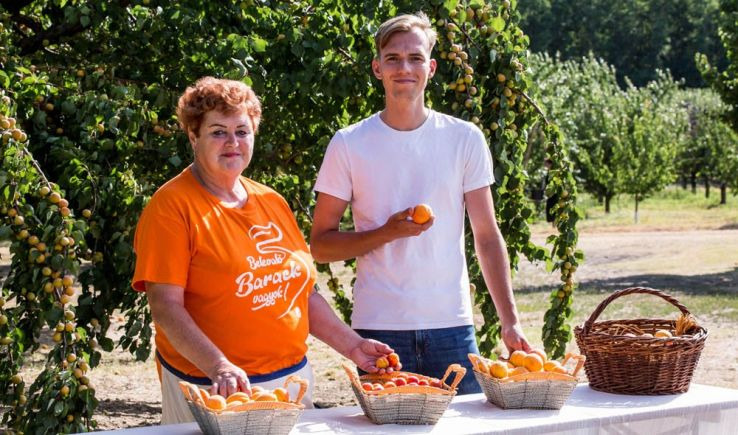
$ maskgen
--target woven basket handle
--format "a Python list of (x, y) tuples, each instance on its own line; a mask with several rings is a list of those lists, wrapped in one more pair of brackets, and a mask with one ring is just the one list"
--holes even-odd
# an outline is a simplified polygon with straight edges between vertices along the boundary
[(296, 383), (300, 385), (299, 390), (297, 396), (293, 402), (293, 403), (297, 404), (301, 403), (302, 400), (308, 388), (308, 381), (296, 375), (290, 375), (285, 381), (284, 385), (285, 391), (290, 383)]
[(473, 368), (477, 370), (477, 371), (481, 371), (480, 368), (481, 357), (478, 355), (473, 353), (469, 353), (468, 356), (472, 364)]
[(569, 359), (577, 359), (577, 364), (571, 375), (572, 376), (576, 377), (578, 373), (584, 365), (586, 358), (584, 355), (582, 355), (571, 353), (567, 353), (562, 363), (562, 367), (566, 364)]
[(455, 377), (450, 385), (450, 390), (455, 390), (458, 385), (463, 377), (466, 373), (466, 369), (458, 364), (451, 364), (447, 369), (441, 381), (443, 385), (451, 374), (451, 373), (455, 373)]
[(596, 320), (602, 312), (611, 302), (619, 297), (635, 293), (650, 294), (660, 297), (678, 308), (683, 313), (686, 315), (690, 314), (689, 310), (677, 300), (673, 297), (661, 291), (655, 289), (643, 287), (632, 287), (626, 289), (613, 292), (609, 297), (602, 301), (592, 313), (586, 322), (585, 322), (582, 330), (583, 334), (588, 334)]
[(362, 391), (361, 383), (360, 383), (357, 375), (355, 371), (345, 362), (342, 365), (350, 380), (352, 384), (353, 384), (360, 390), (358, 391)]
[(186, 387), (189, 393), (190, 399), (191, 400), (201, 405), (205, 406), (205, 404), (202, 398), (200, 393), (199, 388), (190, 383), (186, 383)]

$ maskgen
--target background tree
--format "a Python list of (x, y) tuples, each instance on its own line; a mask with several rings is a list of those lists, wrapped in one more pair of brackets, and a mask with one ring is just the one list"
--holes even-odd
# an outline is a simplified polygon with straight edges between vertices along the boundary
[(521, 26), (530, 37), (532, 51), (552, 55), (560, 53), (563, 59), (575, 59), (592, 53), (617, 69), (619, 83), (623, 84), (627, 75), (636, 86), (644, 86), (647, 82), (657, 79), (656, 69), (670, 70), (676, 79), (684, 79), (687, 86), (696, 87), (704, 83), (692, 59), (696, 52), (706, 53), (721, 68), (726, 62), (717, 34), (717, 19), (718, 0), (643, 0), (623, 2), (612, 2), (601, 0), (530, 0), (519, 3), (523, 19)]
[[(86, 371), (100, 362), (101, 352), (116, 345), (106, 336), (114, 309), (123, 312), (128, 321), (120, 345), (144, 360), (151, 352), (151, 318), (144, 296), (129, 289), (134, 260), (131, 242), (138, 215), (155, 189), (186, 166), (191, 159), (187, 138), (177, 130), (173, 109), (184, 87), (205, 74), (233, 78), (252, 85), (264, 104), (264, 118), (249, 176), (275, 188), (288, 199), (305, 234), (309, 228), (313, 183), (328, 141), (336, 130), (382, 108), (381, 87), (371, 75), (372, 35), (381, 21), (399, 12), (427, 11), (439, 32), (439, 70), (428, 90), (429, 105), (478, 124), (489, 140), (495, 167), (494, 196), (500, 227), (506, 239), (513, 268), (522, 254), (533, 260), (546, 260), (562, 275), (562, 283), (553, 293), (542, 331), (547, 352), (560, 356), (571, 336), (569, 327), (574, 273), (582, 255), (575, 250), (577, 214), (573, 207), (576, 187), (558, 128), (547, 122), (527, 92), (530, 86), (527, 52), (528, 38), (520, 29), (515, 3), (506, 0), (490, 2), (442, 0), (365, 3), (333, 0), (274, 2), (244, 0), (221, 2), (139, 0), (107, 2), (89, 1), (0, 1), (0, 84), (4, 162), (0, 171), (0, 203), (3, 213), (0, 234), (11, 242), (12, 272), (3, 282), (0, 333), (0, 403), (11, 408), (2, 417), (10, 429), (27, 432), (74, 432), (94, 428), (95, 391)], [(550, 191), (560, 195), (556, 234), (549, 238), (550, 249), (533, 244), (527, 222), (533, 214), (524, 192), (528, 179), (523, 166), (527, 130), (535, 123), (542, 125), (544, 154), (552, 161)], [(470, 277), (478, 289), (474, 298), (486, 317), (479, 329), (480, 347), (488, 355), (500, 336), (495, 312), (469, 245)], [(29, 351), (38, 351), (40, 335), (52, 331), (55, 342), (43, 371), (29, 386), (17, 376)], [(338, 309), (347, 317), (351, 304), (334, 275), (329, 281)], [(82, 289), (76, 292), (69, 280), (78, 281)]]
[(631, 85), (626, 93), (625, 104), (625, 112), (628, 116), (614, 152), (613, 162), (615, 163), (619, 191), (633, 196), (635, 203), (634, 222), (638, 222), (638, 204), (652, 194), (661, 190), (675, 179), (675, 162), (677, 153), (685, 140), (688, 129), (688, 120), (686, 112), (679, 104), (675, 96), (679, 86), (668, 74), (662, 73), (659, 80), (649, 83), (646, 87), (638, 89)]
[(616, 173), (617, 169), (613, 163), (614, 149), (626, 119), (622, 110), (624, 94), (618, 85), (614, 68), (602, 60), (591, 57), (565, 61), (545, 55), (533, 55), (532, 60), (536, 96), (554, 120), (562, 129), (574, 163), (576, 177), (583, 189), (603, 201), (606, 212), (610, 213), (610, 201), (618, 192)]

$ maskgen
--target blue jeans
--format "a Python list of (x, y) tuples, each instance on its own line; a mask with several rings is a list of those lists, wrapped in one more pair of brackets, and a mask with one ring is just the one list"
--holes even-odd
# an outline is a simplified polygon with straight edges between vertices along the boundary
[[(479, 354), (473, 326), (461, 326), (456, 327), (420, 330), (374, 330), (356, 329), (357, 333), (364, 338), (374, 339), (387, 344), (399, 355), (403, 370), (441, 379), (450, 364), (457, 363), (466, 368), (467, 372), (458, 387), (458, 394), (467, 394), (478, 393), (482, 391), (473, 374), (472, 367), (467, 354), (472, 353)], [(447, 383), (454, 379), (452, 375)]]

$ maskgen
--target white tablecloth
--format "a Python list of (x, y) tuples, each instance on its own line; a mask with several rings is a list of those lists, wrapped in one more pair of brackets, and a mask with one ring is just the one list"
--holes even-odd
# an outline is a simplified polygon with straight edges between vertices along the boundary
[[(449, 434), (479, 434), (494, 433), (517, 434), (645, 434), (649, 435), (668, 434), (738, 434), (738, 390), (693, 384), (688, 392), (680, 395), (658, 396), (632, 396), (603, 393), (590, 389), (587, 384), (580, 384), (561, 410), (502, 410), (487, 402), (483, 394), (461, 396), (454, 399), (449, 408), (435, 426), (375, 425), (366, 418), (359, 407), (344, 407), (325, 409), (305, 410), (291, 434), (361, 433), (366, 434), (412, 433)], [(124, 435), (139, 435), (202, 434), (195, 423), (129, 429), (109, 432)]]

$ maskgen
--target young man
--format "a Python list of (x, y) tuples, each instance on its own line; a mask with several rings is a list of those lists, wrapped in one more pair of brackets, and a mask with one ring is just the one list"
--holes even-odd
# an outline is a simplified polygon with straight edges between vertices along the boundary
[[(460, 363), (472, 371), (466, 353), (478, 353), (475, 336), (464, 247), (464, 212), (468, 212), (473, 232), (476, 251), (485, 279), (502, 322), (502, 337), (509, 350), (530, 350), (520, 325), (512, 292), (506, 247), (495, 219), (490, 184), (494, 181), (489, 150), (482, 132), (472, 124), (431, 110), (424, 105), (424, 89), (436, 70), (436, 61), (430, 57), (436, 36), (426, 16), (420, 13), (396, 17), (383, 23), (375, 36), (378, 54), (372, 63), (372, 70), (385, 89), (385, 110), (337, 132), (328, 147), (315, 187), (318, 195), (311, 235), (311, 250), (316, 262), (329, 262), (358, 257), (352, 325), (361, 336), (387, 342), (398, 354), (405, 370), (440, 378), (450, 363)], [(422, 225), (409, 220), (413, 207), (422, 203), (430, 205), (435, 215)], [(349, 203), (352, 208), (355, 231), (339, 231), (339, 222)], [(467, 375), (459, 388), (461, 394), (481, 391), (473, 376)]]

